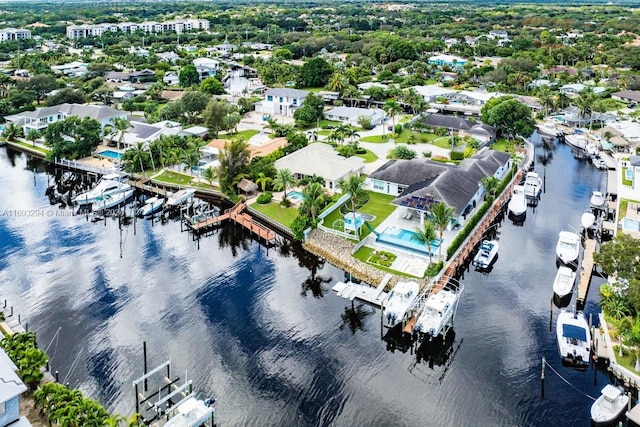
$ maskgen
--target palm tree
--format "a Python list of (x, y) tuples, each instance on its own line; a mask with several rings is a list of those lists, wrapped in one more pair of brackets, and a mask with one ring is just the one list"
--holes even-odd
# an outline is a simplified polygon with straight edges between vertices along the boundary
[(197, 151), (190, 149), (186, 151), (183, 156), (182, 160), (184, 164), (184, 171), (189, 170), (191, 175), (193, 175), (193, 169), (199, 164), (200, 158)]
[(403, 111), (402, 107), (401, 107), (400, 103), (393, 99), (385, 101), (383, 109), (386, 113), (392, 120), (393, 130), (395, 133), (395, 118), (397, 114)]
[(206, 179), (208, 181), (210, 186), (213, 186), (213, 182), (217, 176), (217, 170), (211, 166), (208, 166), (208, 167), (202, 170), (202, 177)]
[(432, 263), (432, 254), (430, 246), (431, 241), (435, 240), (438, 236), (435, 224), (431, 220), (426, 220), (423, 227), (417, 227), (414, 235), (412, 235), (411, 239), (416, 241), (421, 244), (425, 245), (426, 248), (429, 254), (429, 265), (433, 264)]
[(585, 90), (579, 94), (579, 95), (574, 101), (580, 112), (581, 118), (588, 119), (590, 124), (589, 126), (590, 130), (592, 121), (591, 115), (593, 110), (593, 106), (595, 99), (593, 93), (589, 90)]
[(126, 133), (128, 129), (132, 128), (131, 123), (125, 118), (120, 117), (116, 117), (112, 119), (113, 124), (105, 127), (105, 132), (113, 135), (117, 135), (117, 146), (118, 150), (120, 149)]
[(35, 145), (35, 141), (42, 136), (40, 132), (36, 129), (32, 129), (27, 132), (26, 139), (32, 142), (32, 145)]
[(326, 188), (319, 183), (315, 182), (305, 186), (302, 192), (304, 199), (300, 207), (300, 211), (310, 213), (312, 218), (312, 222), (316, 223), (316, 215), (325, 203), (327, 195)]
[(358, 132), (353, 128), (349, 126), (348, 126), (343, 133), (345, 137), (350, 139), (351, 140), (351, 144), (353, 147), (355, 140), (355, 138), (357, 138), (360, 136)]
[(263, 193), (264, 192), (265, 192), (268, 185), (270, 185), (272, 181), (271, 177), (267, 176), (262, 172), (258, 173), (258, 177), (255, 181), (255, 183), (261, 187)]
[(544, 108), (544, 116), (548, 115), (549, 109), (553, 106), (554, 100), (551, 91), (550, 86), (545, 85), (540, 88), (538, 93), (538, 97), (540, 101)]
[(220, 151), (219, 156), (220, 165), (218, 169), (218, 179), (224, 193), (230, 195), (235, 193), (235, 186), (245, 175), (245, 169), (250, 160), (250, 151), (247, 143), (242, 138), (237, 138), (225, 143), (223, 150)]
[(126, 421), (126, 423), (127, 427), (138, 427), (142, 424), (140, 424), (140, 419), (141, 415), (138, 413), (133, 413)]
[(327, 87), (330, 91), (342, 93), (344, 89), (348, 86), (348, 82), (345, 76), (339, 72), (336, 71), (331, 77), (327, 85)]
[(103, 425), (107, 427), (119, 427), (124, 419), (122, 416), (116, 414), (110, 416), (104, 420), (104, 424)]
[(287, 188), (290, 188), (296, 184), (296, 180), (291, 170), (287, 168), (277, 170), (275, 179), (273, 181), (273, 185), (274, 189), (278, 190), (282, 189), (284, 191), (283, 202), (287, 197)]
[(140, 172), (143, 173), (144, 171), (144, 163), (146, 163), (146, 157), (149, 153), (145, 150), (145, 146), (143, 142), (138, 142), (127, 151), (132, 153), (128, 155), (131, 168), (134, 170), (137, 168), (138, 163), (140, 167)]
[(449, 225), (454, 217), (454, 208), (446, 205), (444, 202), (438, 202), (431, 206), (430, 213), (430, 219), (438, 229), (440, 242), (439, 249), (439, 256), (442, 257), (442, 244), (444, 231)]
[(495, 194), (500, 184), (500, 180), (494, 176), (488, 176), (481, 179), (482, 183), (484, 187), (485, 192), (491, 196), (493, 199), (495, 196)]
[(18, 138), (22, 136), (23, 136), (23, 128), (16, 125), (12, 122), (10, 122), (6, 124), (2, 134), (8, 141), (14, 141)]
[[(363, 198), (366, 193), (364, 189), (365, 177), (363, 176), (351, 175), (346, 179), (340, 179), (337, 183), (337, 188), (344, 194), (348, 193), (350, 196), (351, 212), (353, 216), (354, 222), (356, 218), (356, 211), (357, 201)], [(355, 227), (356, 239), (359, 240), (359, 230), (357, 226)]]

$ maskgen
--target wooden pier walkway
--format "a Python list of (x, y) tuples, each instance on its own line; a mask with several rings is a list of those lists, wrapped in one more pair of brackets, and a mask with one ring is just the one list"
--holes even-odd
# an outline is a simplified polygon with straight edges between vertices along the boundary
[(230, 219), (248, 229), (254, 234), (268, 242), (273, 242), (276, 238), (276, 233), (272, 230), (256, 221), (249, 215), (243, 212), (246, 206), (244, 202), (238, 202), (235, 206), (226, 210), (220, 215), (205, 219), (195, 223), (188, 222), (187, 225), (193, 232), (198, 233), (206, 230), (211, 227), (219, 224), (225, 220)]
[(596, 250), (596, 240), (589, 238), (585, 240), (585, 245), (579, 278), (577, 302), (582, 305), (586, 300), (587, 295), (594, 268), (594, 263), (593, 254)]
[(167, 197), (167, 189), (149, 184), (147, 184), (151, 181), (150, 178), (144, 178), (142, 179), (134, 180), (130, 180), (128, 183), (135, 188), (153, 193), (163, 197)]

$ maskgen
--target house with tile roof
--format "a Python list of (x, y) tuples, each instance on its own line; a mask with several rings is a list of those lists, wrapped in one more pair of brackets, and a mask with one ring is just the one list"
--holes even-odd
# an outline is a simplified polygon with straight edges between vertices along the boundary
[(485, 148), (469, 158), (465, 159), (458, 165), (436, 162), (429, 159), (391, 160), (366, 178), (366, 188), (375, 192), (397, 196), (391, 203), (397, 207), (395, 215), (399, 218), (410, 212), (419, 216), (422, 222), (428, 216), (430, 207), (437, 202), (442, 202), (453, 208), (457, 223), (461, 224), (465, 222), (467, 213), (481, 201), (485, 194), (481, 179), (492, 176), (503, 180), (511, 166), (511, 159), (509, 154)]

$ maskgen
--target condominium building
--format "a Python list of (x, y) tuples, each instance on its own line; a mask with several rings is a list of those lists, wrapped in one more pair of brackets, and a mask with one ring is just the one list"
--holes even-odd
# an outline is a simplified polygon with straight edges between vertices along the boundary
[(12, 40), (16, 40), (29, 39), (31, 38), (31, 31), (26, 29), (6, 28), (1, 30), (0, 31), (0, 42)]
[(140, 30), (146, 33), (156, 33), (169, 32), (182, 33), (186, 31), (208, 30), (210, 24), (208, 20), (202, 19), (181, 19), (162, 22), (148, 21), (140, 23), (125, 22), (119, 23), (111, 23), (76, 25), (67, 26), (66, 31), (67, 37), (71, 39), (79, 39), (89, 37), (99, 37), (108, 32), (118, 32), (131, 33)]

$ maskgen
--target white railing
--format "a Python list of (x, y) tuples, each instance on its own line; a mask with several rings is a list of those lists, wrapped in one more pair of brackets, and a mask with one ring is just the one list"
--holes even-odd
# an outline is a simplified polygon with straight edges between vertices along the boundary
[(117, 172), (117, 168), (114, 167), (110, 168), (104, 168), (93, 166), (83, 163), (75, 161), (64, 159), (58, 159), (54, 159), (54, 164), (62, 166), (76, 169), (103, 175)]

